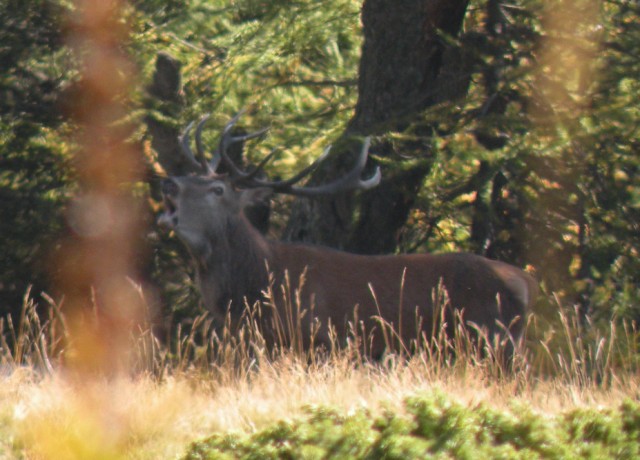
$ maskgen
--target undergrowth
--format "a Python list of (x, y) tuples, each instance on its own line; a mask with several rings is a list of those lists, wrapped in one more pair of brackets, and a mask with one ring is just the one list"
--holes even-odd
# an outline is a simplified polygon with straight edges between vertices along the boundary
[[(522, 385), (530, 385), (541, 379), (559, 380), (566, 384), (581, 387), (604, 387), (625, 383), (640, 370), (638, 335), (635, 323), (613, 321), (603, 326), (594, 324), (575, 310), (558, 307), (558, 317), (543, 321), (532, 314), (526, 320), (526, 334), (521, 341), (508, 335), (489, 337), (481, 330), (465, 324), (462, 315), (457, 311), (453, 317), (454, 326), (447, 325), (442, 314), (429, 337), (423, 333), (407, 344), (401, 343), (392, 323), (379, 319), (379, 325), (385, 340), (387, 351), (384, 356), (373, 358), (367, 353), (370, 338), (355, 318), (349, 326), (350, 336), (344, 341), (332, 334), (333, 344), (329, 349), (303, 346), (300, 317), (310, 313), (297, 307), (294, 299), (286, 310), (289, 318), (270, 316), (270, 338), (263, 331), (263, 320), (259, 308), (247, 308), (240, 323), (232, 325), (229, 317), (225, 325), (217, 327), (207, 313), (196, 316), (188, 326), (177, 325), (167, 343), (162, 343), (153, 333), (151, 323), (142, 322), (131, 329), (126, 372), (132, 375), (146, 374), (161, 379), (166, 376), (195, 372), (221, 377), (232, 375), (236, 378), (243, 378), (262, 363), (271, 363), (281, 360), (298, 362), (313, 368), (346, 361), (351, 365), (385, 366), (418, 361), (423, 367), (422, 372), (431, 377), (480, 371), (490, 378), (518, 379)], [(28, 367), (43, 375), (50, 375), (71, 362), (76, 346), (63, 305), (45, 294), (39, 306), (27, 291), (19, 319), (15, 322), (10, 316), (0, 319), (0, 364), (6, 373), (18, 367)], [(85, 328), (92, 329), (100, 320), (95, 307), (84, 319)], [(274, 304), (274, 294), (269, 290), (265, 310)]]
[(399, 459), (448, 458), (464, 459), (491, 458), (562, 459), (569, 458), (637, 458), (640, 454), (640, 404), (628, 401), (614, 410), (576, 409), (556, 417), (548, 417), (532, 412), (528, 407), (520, 407), (518, 411), (498, 411), (483, 404), (469, 408), (453, 402), (442, 394), (406, 398), (402, 413), (397, 408), (386, 410), (382, 415), (374, 417), (365, 409), (346, 415), (339, 411), (323, 408), (308, 408), (305, 417), (291, 421), (281, 421), (266, 429), (249, 435), (229, 434), (217, 434), (193, 445), (184, 460), (251, 458), (284, 458), (307, 459), (338, 458), (347, 459)]
[[(534, 316), (528, 317), (525, 343), (511, 343), (512, 338), (491, 339), (469, 329), (458, 315), (452, 336), (444, 333), (446, 324), (440, 324), (431, 338), (419, 337), (409, 347), (396, 342), (392, 325), (386, 323), (389, 353), (375, 360), (367, 355), (367, 336), (354, 323), (351, 338), (328, 349), (305, 350), (295, 339), (301, 336), (296, 318), (280, 318), (277, 323), (286, 326), (274, 334), (282, 340), (276, 344), (263, 337), (258, 313), (249, 309), (242, 327), (217, 327), (207, 315), (196, 317), (189, 327), (175, 327), (170, 341), (161, 344), (145, 322), (132, 327), (125, 371), (117, 374), (88, 373), (73, 366), (77, 345), (64, 304), (44, 295), (41, 306), (27, 293), (19, 320), (2, 319), (0, 349), (3, 389), (0, 393), (0, 448), (4, 458), (173, 458), (183, 454), (188, 458), (422, 458), (426, 456), (468, 458), (481, 455), (503, 458), (630, 458), (637, 455), (640, 426), (639, 395), (637, 331), (633, 323), (613, 323), (601, 329), (583, 319), (574, 310), (559, 308), (557, 321), (544, 323)], [(95, 310), (85, 315), (89, 330), (100, 320)], [(512, 361), (505, 365), (504, 348), (516, 346)], [(288, 311), (304, 314), (292, 305)]]

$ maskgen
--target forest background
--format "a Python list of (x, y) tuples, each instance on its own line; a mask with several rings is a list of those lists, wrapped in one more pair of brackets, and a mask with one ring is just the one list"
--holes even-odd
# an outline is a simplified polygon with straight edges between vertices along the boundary
[[(131, 277), (143, 285), (160, 317), (183, 323), (199, 311), (187, 255), (179, 243), (156, 230), (154, 216), (160, 208), (157, 179), (163, 169), (151, 136), (154, 126), (177, 133), (204, 113), (212, 113), (211, 130), (205, 130), (204, 142), (212, 151), (220, 127), (242, 108), (248, 109), (241, 122), (247, 131), (270, 126), (269, 136), (247, 148), (247, 163), (254, 163), (276, 147), (282, 152), (267, 170), (272, 177), (287, 177), (306, 165), (328, 145), (337, 142), (335, 158), (339, 158), (343, 133), (374, 134), (372, 156), (383, 168), (381, 190), (318, 204), (281, 199), (272, 204), (269, 233), (274, 237), (322, 243), (361, 253), (470, 251), (525, 267), (539, 278), (543, 294), (536, 311), (550, 317), (558, 307), (573, 308), (607, 325), (618, 319), (638, 320), (640, 316), (639, 290), (640, 198), (639, 169), (640, 6), (634, 1), (479, 1), (461, 2), (464, 20), (450, 31), (436, 30), (433, 36), (450, 85), (438, 81), (417, 99), (425, 103), (393, 107), (383, 120), (357, 121), (359, 90), (363, 89), (361, 1), (209, 1), (137, 0), (126, 6), (123, 19), (131, 31), (120, 47), (134, 65), (134, 86), (125, 100), (127, 115), (114, 123), (125, 128), (129, 144), (145, 154), (139, 181), (126, 186), (142, 207), (147, 227), (139, 232), (139, 265)], [(67, 210), (79, 190), (76, 159), (78, 126), (72, 117), (81, 75), (77, 57), (66, 40), (66, 17), (73, 7), (68, 1), (1, 1), (0, 9), (0, 314), (18, 314), (27, 291), (38, 300), (43, 291), (58, 297), (56, 262), (65, 238), (74, 238)], [(173, 100), (159, 98), (153, 87), (154, 71), (163, 64), (179, 66), (182, 78)], [(383, 39), (405, 46), (380, 57), (389, 68), (414, 51), (401, 37), (411, 34), (395, 24)], [(317, 222), (337, 202), (341, 217), (310, 231), (303, 222)], [(337, 161), (315, 177), (327, 176), (341, 164)], [(378, 238), (372, 222), (378, 222), (385, 238)], [(421, 2), (399, 2), (408, 11)], [(364, 6), (378, 7), (386, 2), (369, 1)], [(413, 75), (395, 75), (410, 82)]]
[[(5, 458), (264, 458), (419, 458), (440, 453), (448, 457), (635, 458), (639, 456), (640, 410), (638, 403), (638, 220), (640, 6), (634, 1), (438, 0), (136, 1), (0, 0), (0, 457)], [(156, 229), (155, 218), (161, 207), (158, 178), (188, 171), (176, 138), (189, 122), (212, 113), (202, 137), (209, 152), (215, 147), (220, 128), (242, 108), (241, 129), (271, 128), (265, 138), (247, 143), (242, 161), (248, 167), (276, 148), (280, 155), (266, 168), (270, 177), (288, 177), (307, 165), (331, 143), (333, 152), (309, 180), (326, 182), (346, 169), (363, 135), (372, 135), (371, 163), (382, 168), (383, 182), (372, 191), (308, 200), (278, 197), (269, 207), (252, 210), (253, 221), (272, 237), (323, 244), (359, 253), (470, 251), (526, 268), (540, 280), (541, 295), (528, 324), (527, 346), (507, 373), (488, 343), (479, 351), (464, 333), (450, 338), (440, 335), (414, 354), (390, 353), (380, 362), (367, 361), (355, 340), (343, 349), (300, 355), (293, 347), (267, 352), (259, 335), (219, 335), (201, 310), (188, 255), (178, 240)], [(156, 335), (138, 315), (142, 306), (151, 309)]]

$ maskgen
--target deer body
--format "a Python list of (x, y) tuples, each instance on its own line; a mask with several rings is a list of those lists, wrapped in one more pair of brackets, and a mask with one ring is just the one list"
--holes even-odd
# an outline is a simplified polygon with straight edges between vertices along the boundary
[[(252, 276), (253, 286), (246, 284), (248, 305), (263, 299), (258, 293), (268, 288), (267, 265), (274, 276), (274, 286), (280, 286), (287, 272), (292, 291), (300, 289), (299, 282), (302, 276), (303, 283), (300, 295), (302, 311), (307, 311), (307, 321), (303, 324), (303, 338), (305, 345), (312, 339), (304, 334), (312, 332), (309, 320), (318, 319), (321, 326), (314, 340), (316, 344), (331, 345), (327, 327), (330, 322), (341, 342), (348, 336), (348, 323), (354, 321), (354, 308), (367, 333), (379, 329), (373, 336), (371, 354), (379, 357), (385, 345), (377, 316), (391, 323), (407, 346), (423, 332), (430, 336), (433, 326), (433, 318), (439, 314), (433, 309), (434, 294), (441, 281), (449, 296), (453, 308), (464, 309), (464, 320), (486, 328), (490, 336), (498, 333), (504, 336), (506, 327), (517, 319), (510, 329), (510, 334), (518, 339), (522, 332), (526, 310), (535, 294), (535, 282), (527, 274), (512, 266), (470, 254), (423, 254), (391, 256), (361, 256), (313, 246), (266, 241), (268, 250), (264, 253), (266, 264), (255, 265), (258, 272)], [(204, 269), (200, 272), (201, 290), (206, 307), (217, 316), (225, 316), (229, 304), (233, 314), (241, 313), (233, 305), (238, 306), (239, 298), (233, 299), (224, 295), (209, 297), (207, 294), (220, 278), (220, 271)], [(282, 303), (278, 305), (278, 313), (282, 318), (286, 315)]]
[[(301, 330), (303, 345), (318, 344), (331, 345), (329, 325), (333, 326), (339, 343), (348, 338), (350, 322), (370, 334), (370, 353), (375, 356), (380, 356), (386, 347), (379, 319), (392, 325), (406, 347), (412, 340), (430, 336), (439, 313), (434, 305), (434, 293), (441, 284), (448, 294), (451, 308), (462, 311), (463, 320), (487, 331), (490, 335), (499, 334), (517, 339), (522, 335), (526, 314), (537, 293), (536, 282), (529, 274), (513, 266), (466, 253), (367, 256), (357, 255), (317, 246), (273, 241), (265, 238), (248, 222), (243, 210), (247, 205), (263, 199), (273, 191), (301, 194), (312, 192), (330, 193), (348, 188), (367, 188), (378, 183), (379, 171), (372, 180), (360, 181), (359, 176), (365, 161), (368, 145), (366, 141), (356, 169), (335, 183), (310, 189), (292, 186), (303, 176), (299, 174), (294, 180), (272, 183), (255, 180), (254, 176), (237, 170), (236, 177), (218, 174), (210, 170), (199, 176), (172, 177), (165, 180), (163, 187), (165, 210), (159, 220), (160, 224), (173, 230), (189, 249), (197, 265), (198, 283), (204, 304), (220, 325), (229, 314), (233, 326), (239, 321), (246, 306), (250, 307), (264, 300), (264, 292), (273, 287), (275, 305), (262, 311), (266, 333), (276, 315), (286, 322), (286, 301), (281, 294), (281, 285), (288, 283), (290, 295), (298, 298), (302, 315)], [(225, 133), (219, 152), (225, 162), (224, 150)], [(452, 319), (450, 309), (445, 319), (450, 326)]]
[[(331, 343), (328, 326), (333, 326), (339, 341), (343, 342), (349, 334), (349, 324), (357, 317), (371, 337), (370, 351), (373, 356), (381, 356), (385, 346), (378, 317), (391, 324), (407, 347), (412, 340), (432, 334), (434, 317), (440, 316), (433, 306), (434, 294), (441, 282), (449, 297), (451, 307), (464, 311), (463, 319), (487, 330), (489, 336), (506, 333), (506, 326), (514, 339), (520, 338), (523, 328), (525, 315), (537, 292), (536, 283), (530, 275), (514, 266), (466, 253), (363, 256), (322, 247), (268, 240), (251, 226), (239, 207), (234, 213), (216, 213), (215, 200), (202, 209), (190, 206), (190, 195), (200, 202), (208, 202), (196, 189), (201, 179), (187, 177), (171, 179), (183, 190), (181, 212), (162, 216), (161, 223), (172, 227), (189, 249), (196, 263), (198, 284), (205, 307), (219, 324), (225, 323), (228, 312), (234, 329), (245, 308), (263, 300), (271, 280), (275, 293), (277, 314), (283, 322), (286, 317), (285, 300), (280, 297), (280, 286), (288, 280), (290, 292), (299, 290), (300, 308), (305, 313), (302, 328), (303, 347), (312, 343), (312, 321), (320, 325), (313, 338), (313, 343), (330, 347)], [(273, 310), (263, 309), (263, 329), (268, 336), (273, 320)], [(188, 220), (190, 212), (200, 216), (200, 228), (180, 224), (181, 220)], [(224, 180), (211, 179), (208, 183), (209, 188), (218, 182), (224, 185)], [(227, 193), (247, 193), (234, 191), (228, 184)], [(451, 325), (453, 321), (449, 313), (445, 318)]]

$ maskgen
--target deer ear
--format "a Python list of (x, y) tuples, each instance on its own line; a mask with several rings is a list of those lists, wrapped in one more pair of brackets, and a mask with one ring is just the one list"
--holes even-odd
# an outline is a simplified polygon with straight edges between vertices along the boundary
[(274, 191), (270, 188), (266, 187), (256, 188), (246, 189), (242, 190), (241, 195), (240, 201), (243, 208), (250, 205), (260, 202), (263, 202), (267, 201)]

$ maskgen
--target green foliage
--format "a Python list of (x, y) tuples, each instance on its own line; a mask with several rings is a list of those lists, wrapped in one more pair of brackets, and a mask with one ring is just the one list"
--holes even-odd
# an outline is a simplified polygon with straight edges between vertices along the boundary
[(640, 405), (629, 400), (616, 410), (578, 409), (554, 417), (534, 413), (522, 406), (508, 411), (500, 411), (483, 406), (465, 407), (441, 395), (411, 397), (406, 400), (403, 411), (387, 410), (383, 415), (373, 418), (365, 409), (346, 415), (324, 408), (310, 408), (308, 416), (301, 420), (282, 421), (252, 435), (219, 434), (193, 444), (185, 459), (241, 458), (304, 459), (338, 458), (363, 459), (456, 458), (461, 459), (484, 458), (558, 458), (634, 458), (640, 454), (638, 435), (640, 428)]
[(267, 459), (286, 458), (306, 458), (310, 459), (331, 458), (345, 459), (350, 458), (362, 458), (373, 441), (369, 418), (365, 412), (345, 417), (336, 411), (324, 408), (311, 409), (308, 419), (301, 423), (281, 421), (249, 438), (231, 434), (213, 436), (203, 443), (195, 443), (187, 458), (214, 458), (219, 452), (223, 459), (226, 452), (232, 455), (227, 458), (263, 458)]
[(525, 0), (512, 4), (476, 2), (467, 19), (467, 30), (459, 42), (475, 62), (470, 93), (452, 107), (440, 107), (426, 114), (423, 122), (436, 123), (442, 135), (434, 141), (436, 156), (402, 248), (434, 250), (469, 250), (514, 263), (534, 267), (546, 293), (556, 293), (565, 305), (578, 304), (585, 313), (607, 321), (614, 315), (637, 319), (640, 305), (638, 254), (640, 249), (638, 199), (640, 189), (637, 181), (639, 112), (637, 103), (640, 30), (636, 27), (640, 11), (637, 2), (605, 2), (601, 9), (588, 2), (544, 2)]
[(35, 284), (37, 292), (46, 286), (47, 255), (54, 239), (63, 225), (62, 205), (71, 188), (68, 164), (70, 146), (63, 138), (64, 127), (57, 103), (69, 78), (66, 67), (68, 56), (62, 49), (62, 35), (60, 26), (63, 9), (49, 1), (32, 1), (28, 2), (0, 1), (0, 59), (3, 69), (0, 79), (0, 226), (0, 309), (3, 313), (16, 312), (29, 285)]
[[(180, 126), (203, 113), (212, 112), (216, 123), (222, 124), (241, 108), (253, 108), (258, 119), (254, 121), (250, 112), (242, 120), (253, 127), (273, 126), (270, 135), (260, 146), (262, 152), (285, 146), (283, 159), (275, 166), (286, 169), (318, 153), (319, 145), (327, 143), (327, 132), (334, 136), (349, 116), (347, 108), (354, 103), (356, 70), (360, 47), (358, 3), (350, 0), (334, 0), (330, 2), (319, 2), (191, 1), (168, 19), (164, 13), (159, 17), (137, 13), (134, 47), (146, 74), (151, 71), (155, 54), (159, 51), (167, 51), (183, 62), (184, 90), (187, 108), (179, 122)], [(209, 146), (213, 144), (217, 133), (212, 129), (212, 135), (204, 134)]]

